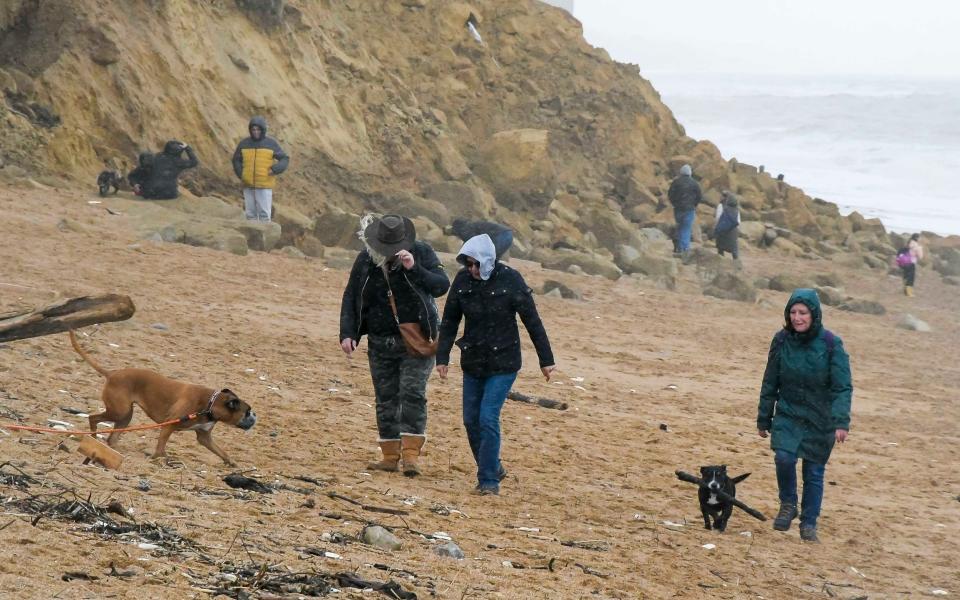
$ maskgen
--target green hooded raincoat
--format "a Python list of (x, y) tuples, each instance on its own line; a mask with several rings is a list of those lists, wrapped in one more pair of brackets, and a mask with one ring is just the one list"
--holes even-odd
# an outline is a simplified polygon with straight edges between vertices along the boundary
[[(813, 289), (797, 289), (792, 294), (784, 310), (786, 335), (780, 343), (775, 336), (771, 345), (761, 387), (757, 421), (758, 430), (771, 430), (771, 447), (793, 453), (799, 457), (820, 464), (826, 464), (833, 448), (836, 429), (849, 430), (851, 402), (853, 386), (848, 356), (839, 337), (834, 336), (831, 350), (825, 338), (820, 301)], [(799, 301), (810, 309), (813, 321), (808, 332), (798, 333), (793, 331), (789, 316), (790, 308)]]

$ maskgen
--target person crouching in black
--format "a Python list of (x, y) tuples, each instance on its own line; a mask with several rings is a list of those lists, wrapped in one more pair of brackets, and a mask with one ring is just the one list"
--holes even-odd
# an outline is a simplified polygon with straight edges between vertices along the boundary
[[(172, 139), (166, 143), (163, 152), (154, 155), (147, 179), (141, 184), (142, 196), (146, 199), (174, 199), (178, 197), (178, 179), (182, 171), (198, 166), (198, 160), (193, 150), (189, 145)], [(186, 159), (181, 155), (186, 154)]]

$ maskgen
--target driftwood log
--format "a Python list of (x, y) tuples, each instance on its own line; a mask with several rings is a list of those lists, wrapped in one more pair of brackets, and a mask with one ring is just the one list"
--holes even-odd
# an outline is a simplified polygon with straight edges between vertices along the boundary
[(128, 296), (115, 294), (86, 296), (61, 300), (49, 305), (29, 311), (14, 313), (0, 314), (0, 343), (15, 340), (41, 336), (64, 332), (93, 324), (118, 321), (129, 319), (135, 312), (134, 304)]
[[(710, 493), (715, 494), (721, 499), (730, 502), (735, 506), (746, 512), (755, 518), (762, 521), (768, 520), (761, 512), (754, 509), (733, 497), (730, 496), (721, 490), (710, 490)], [(708, 489), (707, 482), (695, 476), (685, 472), (678, 470), (674, 472), (679, 480), (687, 482), (693, 483), (703, 488)]]
[(546, 408), (561, 410), (566, 410), (568, 407), (567, 403), (546, 398), (528, 396), (518, 392), (512, 391), (508, 393), (507, 398), (513, 400), (536, 405)]

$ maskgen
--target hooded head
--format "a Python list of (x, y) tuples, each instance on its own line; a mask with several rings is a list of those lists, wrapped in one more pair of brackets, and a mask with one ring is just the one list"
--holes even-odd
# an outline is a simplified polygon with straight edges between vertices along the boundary
[[(785, 329), (796, 334), (803, 339), (812, 339), (816, 337), (822, 328), (822, 313), (820, 300), (816, 291), (809, 288), (797, 288), (791, 295), (784, 310), (785, 325)], [(810, 327), (806, 332), (798, 333), (794, 330), (790, 317), (790, 310), (797, 302), (804, 305), (810, 310), (812, 322)]]
[(684, 164), (681, 168), (679, 173), (683, 176), (692, 176), (692, 167), (688, 164)]
[(152, 165), (153, 161), (153, 153), (147, 151), (143, 151), (138, 156), (138, 165), (141, 167), (148, 167)]
[(163, 153), (168, 155), (175, 156), (179, 156), (183, 150), (184, 145), (182, 142), (175, 140), (170, 140), (165, 144)]
[[(252, 138), (259, 141), (266, 137), (267, 131), (267, 124), (265, 119), (261, 116), (255, 116), (250, 119), (248, 126), (248, 130)], [(260, 128), (260, 132), (259, 136), (255, 136), (252, 129), (255, 126)]]
[(496, 250), (493, 242), (489, 235), (485, 234), (481, 234), (473, 237), (466, 241), (459, 251), (456, 259), (458, 263), (465, 266), (465, 262), (467, 257), (474, 259), (479, 263), (479, 270), (480, 278), (485, 281), (489, 279), (494, 269), (496, 262)]
[(733, 193), (728, 190), (724, 190), (722, 194), (722, 200), (723, 204), (727, 207), (734, 208), (738, 206), (738, 201), (736, 197)]

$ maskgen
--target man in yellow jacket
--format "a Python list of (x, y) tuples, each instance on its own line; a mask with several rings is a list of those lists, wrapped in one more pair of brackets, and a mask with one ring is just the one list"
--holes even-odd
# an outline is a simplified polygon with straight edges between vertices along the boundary
[(250, 135), (238, 144), (232, 160), (235, 175), (242, 180), (244, 186), (243, 190), (246, 219), (270, 222), (272, 213), (272, 194), (277, 175), (285, 171), (289, 163), (289, 158), (276, 141), (266, 135), (267, 127), (265, 119), (257, 115), (250, 120), (248, 128)]

